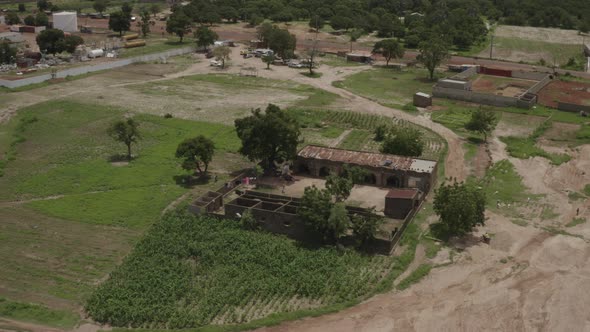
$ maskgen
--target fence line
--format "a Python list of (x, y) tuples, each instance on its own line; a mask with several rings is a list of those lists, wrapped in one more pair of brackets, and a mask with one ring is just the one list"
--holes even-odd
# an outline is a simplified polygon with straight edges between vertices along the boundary
[[(134, 63), (152, 61), (162, 58), (186, 54), (194, 51), (194, 47), (186, 47), (163, 52), (137, 56), (131, 58), (118, 60), (110, 62), (66, 69), (59, 71), (55, 74), (55, 78), (65, 78), (69, 76), (76, 76), (88, 73), (122, 67)], [(33, 84), (41, 83), (53, 78), (52, 74), (46, 74), (14, 80), (8, 80), (0, 79), (0, 86), (6, 87), (11, 89)]]

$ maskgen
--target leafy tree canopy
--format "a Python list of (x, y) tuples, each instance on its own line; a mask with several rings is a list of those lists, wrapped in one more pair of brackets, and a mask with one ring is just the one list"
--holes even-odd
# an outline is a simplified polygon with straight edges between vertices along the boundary
[(118, 11), (110, 15), (109, 21), (108, 23), (109, 29), (119, 33), (120, 37), (124, 33), (122, 32), (129, 31), (131, 23), (130, 18), (131, 17), (122, 11)]
[(191, 19), (185, 14), (183, 10), (176, 10), (171, 14), (166, 23), (166, 32), (176, 34), (180, 39), (181, 44), (184, 36), (191, 23)]
[(472, 184), (456, 183), (451, 184), (443, 184), (440, 188), (435, 191), (434, 206), (434, 210), (440, 217), (442, 232), (448, 236), (461, 236), (471, 231), (476, 225), (485, 225), (485, 205), (486, 199), (484, 191)]
[(396, 128), (391, 130), (384, 140), (381, 148), (381, 152), (395, 155), (419, 157), (422, 153), (425, 145), (422, 132), (416, 129), (409, 127), (403, 127), (401, 128)]
[(259, 109), (252, 111), (252, 115), (239, 119), (235, 120), (236, 132), (242, 143), (239, 152), (248, 158), (252, 161), (261, 161), (265, 171), (269, 171), (275, 168), (275, 161), (282, 161), (291, 159), (296, 156), (297, 146), (300, 142), (301, 131), (299, 123), (292, 115), (282, 110), (277, 105), (269, 104), (264, 113)]
[(128, 119), (115, 122), (108, 128), (107, 133), (115, 140), (124, 143), (127, 147), (127, 159), (131, 161), (131, 147), (132, 143), (136, 143), (141, 137), (139, 129), (139, 123), (132, 118), (128, 118)]
[(182, 167), (186, 170), (197, 170), (200, 174), (204, 174), (207, 172), (209, 164), (212, 160), (215, 150), (214, 142), (202, 135), (200, 135), (194, 138), (190, 138), (183, 141), (178, 145), (176, 152), (176, 157), (183, 159)]
[(471, 113), (471, 117), (470, 121), (465, 124), (465, 129), (483, 134), (484, 136), (484, 141), (487, 141), (487, 135), (491, 133), (495, 128), (497, 124), (497, 118), (495, 112), (490, 110), (482, 109), (481, 107), (475, 111)]
[(391, 39), (386, 39), (378, 42), (374, 45), (373, 52), (380, 53), (385, 57), (387, 66), (392, 58), (403, 58), (405, 51), (403, 47), (397, 40)]
[(194, 37), (195, 35), (196, 42), (198, 47), (203, 47), (208, 50), (208, 46), (214, 44), (214, 43), (219, 37), (217, 33), (209, 28), (205, 26), (200, 26), (196, 31)]

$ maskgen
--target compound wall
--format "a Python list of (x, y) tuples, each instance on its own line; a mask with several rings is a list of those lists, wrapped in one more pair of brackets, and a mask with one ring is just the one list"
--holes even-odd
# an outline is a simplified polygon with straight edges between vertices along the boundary
[(54, 77), (50, 74), (40, 75), (14, 80), (8, 80), (0, 79), (0, 86), (6, 87), (11, 89), (33, 84), (41, 83), (56, 78), (65, 78), (69, 76), (76, 76), (88, 73), (122, 67), (137, 62), (146, 62), (179, 55), (190, 53), (194, 51), (194, 47), (186, 47), (169, 51), (139, 56), (137, 57), (98, 64), (67, 69), (57, 72)]

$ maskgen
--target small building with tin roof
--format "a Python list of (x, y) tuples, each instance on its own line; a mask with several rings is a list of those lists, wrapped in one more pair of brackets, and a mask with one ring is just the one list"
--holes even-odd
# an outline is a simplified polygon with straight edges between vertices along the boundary
[(308, 145), (298, 152), (295, 168), (297, 172), (319, 177), (325, 177), (331, 174), (341, 174), (344, 170), (344, 165), (357, 166), (367, 171), (364, 184), (391, 188), (416, 188), (424, 192), (428, 192), (435, 181), (437, 169), (437, 161), (372, 152), (348, 150), (312, 145)]

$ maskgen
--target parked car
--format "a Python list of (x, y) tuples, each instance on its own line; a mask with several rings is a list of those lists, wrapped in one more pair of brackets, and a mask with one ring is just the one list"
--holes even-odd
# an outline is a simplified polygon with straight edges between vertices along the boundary
[(293, 62), (289, 62), (288, 65), (291, 68), (304, 68), (305, 66), (305, 65), (299, 62), (291, 61)]
[(210, 60), (210, 66), (216, 67), (220, 67), (222, 66), (222, 62), (220, 61), (214, 60)]

